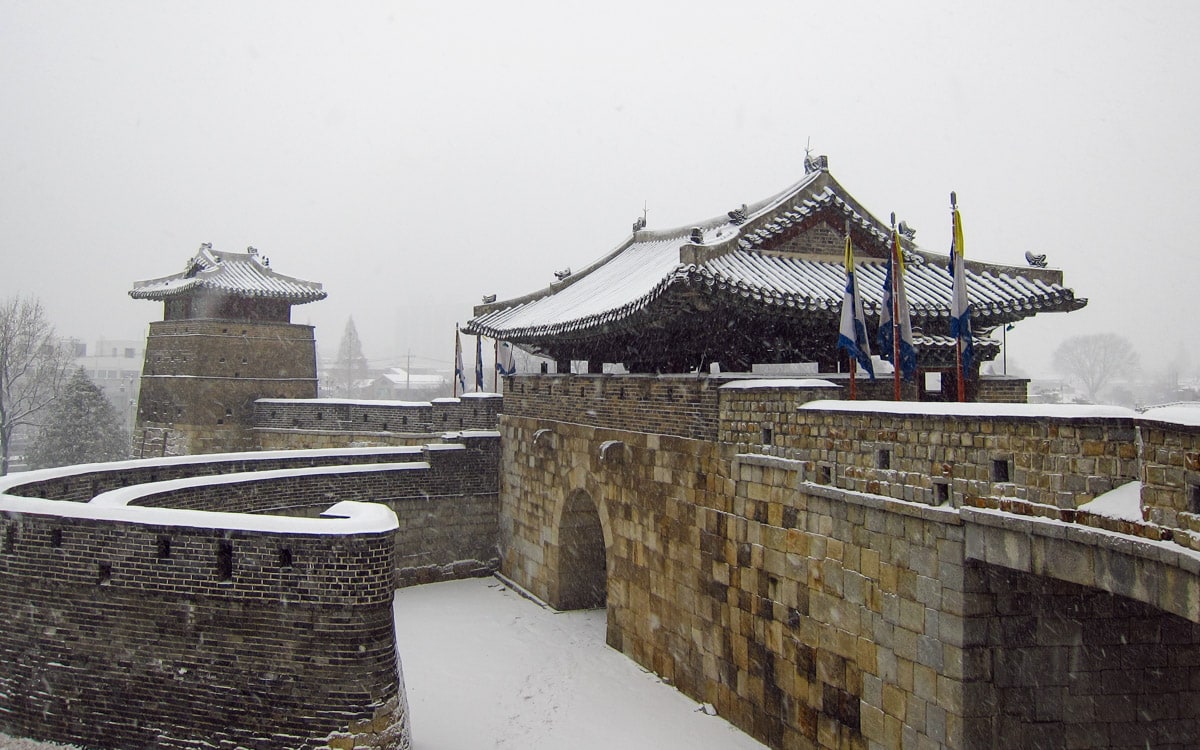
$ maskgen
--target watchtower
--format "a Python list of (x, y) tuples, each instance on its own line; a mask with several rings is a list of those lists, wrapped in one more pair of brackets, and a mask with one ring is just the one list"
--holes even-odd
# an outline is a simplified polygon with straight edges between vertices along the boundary
[(291, 306), (320, 300), (327, 296), (321, 284), (284, 276), (271, 269), (269, 259), (250, 246), (245, 253), (220, 252), (205, 242), (180, 273), (135, 283), (129, 295), (136, 299), (161, 300), (164, 304), (163, 321), (152, 322), (149, 328), (134, 437), (135, 456), (178, 455), (252, 449), (253, 404), (256, 398), (314, 398), (318, 394), (313, 326), (290, 323)]

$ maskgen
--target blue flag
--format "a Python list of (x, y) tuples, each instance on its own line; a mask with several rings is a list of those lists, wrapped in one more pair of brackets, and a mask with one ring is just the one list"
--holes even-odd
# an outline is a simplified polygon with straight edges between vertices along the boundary
[(477, 334), (476, 341), (476, 355), (475, 378), (475, 392), (483, 391), (484, 387), (484, 370), (482, 356), (482, 349), (481, 336)]
[(952, 288), (950, 330), (951, 337), (957, 339), (961, 350), (961, 361), (963, 374), (970, 372), (973, 359), (973, 337), (971, 327), (972, 306), (969, 301), (965, 272), (963, 233), (960, 215), (956, 205), (952, 209), (953, 237), (948, 269), (952, 279)]
[[(909, 380), (915, 377), (917, 366), (916, 355), (911, 326), (911, 319), (904, 286), (904, 261), (898, 232), (893, 229), (893, 249), (888, 261), (881, 304), (878, 340), (880, 347), (880, 356), (889, 361), (896, 367), (903, 379)], [(893, 362), (894, 346), (893, 327), (899, 330), (899, 364)], [(897, 312), (895, 323), (893, 319), (893, 305)]]
[(874, 380), (875, 376), (871, 359), (869, 339), (866, 329), (862, 301), (857, 288), (851, 239), (847, 234), (845, 246), (846, 285), (843, 298), (837, 347), (846, 350)]

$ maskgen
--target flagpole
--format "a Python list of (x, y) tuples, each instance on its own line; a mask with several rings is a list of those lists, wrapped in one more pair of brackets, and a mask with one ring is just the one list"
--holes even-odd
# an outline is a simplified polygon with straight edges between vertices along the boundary
[[(956, 341), (956, 348), (957, 396), (960, 403), (965, 402), (965, 374), (963, 369), (962, 352), (962, 340), (963, 332), (960, 324)], [(956, 194), (953, 190), (950, 195), (952, 214), (952, 244), (957, 257), (955, 263), (966, 263), (962, 256), (963, 248), (958, 246), (958, 236), (956, 215)], [(957, 275), (953, 275), (952, 279), (957, 283)]]
[(899, 303), (898, 294), (898, 277), (901, 270), (899, 264), (898, 253), (899, 245), (896, 233), (895, 218), (894, 211), (891, 215), (892, 245), (892, 258), (891, 293), (893, 341), (894, 393), (894, 401), (901, 401), (901, 373), (900, 350)]
[(458, 371), (461, 358), (461, 343), (458, 324), (456, 322), (455, 327), (455, 344), (454, 371), (452, 375), (452, 397), (457, 397), (457, 392), (459, 375)]
[(498, 357), (499, 351), (498, 347), (499, 343), (499, 339), (494, 339), (494, 357), (493, 380), (493, 393), (499, 393), (498, 379), (499, 377), (499, 362)]
[[(851, 351), (849, 355), (850, 393), (850, 400), (856, 400), (856, 365), (857, 365), (855, 353)], [(850, 243), (850, 222), (848, 217), (845, 222), (845, 234), (848, 248)], [(856, 277), (854, 290), (857, 295), (857, 279)], [(846, 250), (849, 257), (850, 250)], [(853, 309), (853, 296), (851, 302)], [(855, 321), (857, 327), (857, 318)]]

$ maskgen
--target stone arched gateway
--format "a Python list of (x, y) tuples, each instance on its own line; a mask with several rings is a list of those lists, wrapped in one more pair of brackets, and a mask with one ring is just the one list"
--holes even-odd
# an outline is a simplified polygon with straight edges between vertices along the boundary
[(597, 506), (586, 490), (576, 490), (568, 494), (557, 517), (556, 580), (550, 604), (560, 610), (604, 608), (607, 598), (607, 559), (604, 532)]

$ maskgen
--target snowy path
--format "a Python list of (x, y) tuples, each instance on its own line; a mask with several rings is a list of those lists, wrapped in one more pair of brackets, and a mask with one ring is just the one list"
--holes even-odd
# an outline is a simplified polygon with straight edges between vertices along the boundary
[[(669, 750), (764, 750), (764, 746), (717, 717), (699, 713), (697, 704), (604, 643), (605, 619), (604, 611), (557, 613), (534, 604), (490, 577), (426, 585), (398, 590), (395, 599), (397, 636), (411, 713), (415, 750), (558, 750), (610, 750), (614, 748)], [(10, 738), (0, 733), (1, 750), (61, 750), (62, 746)]]
[(765, 747), (719, 718), (699, 713), (697, 704), (604, 643), (605, 620), (604, 611), (558, 613), (535, 605), (491, 578), (447, 582), (398, 590), (395, 604), (398, 640), (409, 701), (415, 750), (480, 750), (484, 748), (607, 750), (614, 748), (670, 750), (761, 750)]

